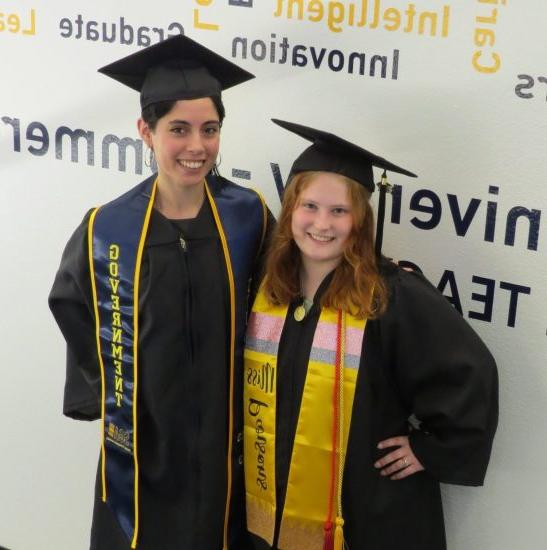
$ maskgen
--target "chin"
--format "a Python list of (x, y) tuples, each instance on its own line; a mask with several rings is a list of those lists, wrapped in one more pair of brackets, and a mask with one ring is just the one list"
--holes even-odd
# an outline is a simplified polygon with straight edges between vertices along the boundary
[(179, 179), (179, 184), (183, 187), (187, 187), (199, 184), (205, 179), (206, 174), (205, 172), (203, 173), (197, 174), (190, 176), (186, 176)]

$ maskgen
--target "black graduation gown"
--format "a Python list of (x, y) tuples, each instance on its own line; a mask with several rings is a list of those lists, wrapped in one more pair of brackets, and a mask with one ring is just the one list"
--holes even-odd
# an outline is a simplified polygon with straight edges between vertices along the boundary
[[(473, 330), (436, 289), (417, 273), (410, 273), (388, 265), (384, 270), (390, 293), (388, 309), (380, 319), (368, 321), (365, 331), (349, 436), (343, 487), (344, 536), (350, 550), (444, 550), (446, 546), (439, 482), (476, 486), (483, 484), (498, 416), (498, 391), (497, 370), (492, 356)], [(291, 304), (281, 337), (278, 361), (276, 450), (276, 486), (279, 512), (283, 505), (287, 482), (289, 463), (306, 373), (309, 354), (320, 312), (316, 304), (330, 281), (328, 276), (317, 292), (312, 310), (302, 322), (294, 321), (293, 314), (296, 303)], [(380, 475), (373, 463), (393, 449), (378, 451), (377, 444), (383, 439), (408, 434), (413, 451), (426, 470), (395, 482)], [(264, 541), (251, 534), (253, 549), (260, 550), (271, 548)], [(408, 418), (413, 415), (421, 421), (420, 429), (412, 429)]]
[[(139, 308), (140, 340), (138, 412), (140, 484), (140, 509), (139, 550), (221, 549), (227, 486), (226, 465), (228, 420), (229, 348), (229, 291), (221, 244), (209, 204), (207, 199), (196, 219), (174, 222), (153, 211), (142, 262)], [(67, 372), (63, 413), (71, 418), (91, 420), (100, 418), (100, 374), (97, 357), (87, 251), (87, 215), (68, 243), (50, 295), (50, 306), (67, 341)], [(91, 538), (91, 550), (126, 550), (130, 547), (109, 506), (100, 500), (100, 472), (97, 479)], [(245, 526), (241, 460), (234, 464), (230, 530), (231, 548), (244, 548)], [(235, 404), (242, 399), (237, 381), (242, 377), (238, 366), (235, 373)], [(241, 432), (241, 410), (237, 408), (234, 416), (235, 430)], [(241, 456), (241, 437), (237, 437), (235, 456)]]

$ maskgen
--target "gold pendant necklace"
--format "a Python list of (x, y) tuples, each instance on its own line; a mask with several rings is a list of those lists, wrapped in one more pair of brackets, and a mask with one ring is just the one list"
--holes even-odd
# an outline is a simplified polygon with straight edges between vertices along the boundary
[(301, 304), (295, 308), (293, 315), (294, 319), (299, 322), (303, 320), (309, 312), (313, 305), (313, 301), (303, 297), (303, 300)]
[(295, 308), (293, 315), (295, 320), (299, 322), (303, 320), (304, 319), (306, 314), (306, 310), (303, 303)]

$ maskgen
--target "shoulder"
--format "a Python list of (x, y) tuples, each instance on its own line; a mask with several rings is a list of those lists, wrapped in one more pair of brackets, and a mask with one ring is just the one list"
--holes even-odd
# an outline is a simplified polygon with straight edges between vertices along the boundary
[(233, 182), (222, 176), (209, 175), (207, 178), (207, 183), (213, 196), (231, 195), (243, 200), (247, 200), (256, 204), (260, 204), (264, 205), (264, 201), (260, 193), (256, 190), (252, 188), (242, 186)]
[(440, 315), (444, 318), (448, 317), (456, 322), (464, 321), (461, 316), (435, 286), (421, 273), (417, 271), (408, 271), (391, 262), (383, 260), (380, 265), (380, 272), (386, 284), (388, 291), (388, 306), (386, 314), (401, 315), (412, 318), (422, 318), (427, 315), (432, 320), (436, 315)]
[(153, 174), (116, 198), (101, 206), (101, 208), (117, 208), (129, 203), (134, 199), (140, 197), (149, 198), (154, 183), (157, 177), (157, 174)]
[(222, 207), (231, 214), (243, 218), (247, 218), (248, 223), (255, 223), (264, 229), (267, 225), (269, 211), (264, 200), (258, 191), (236, 184), (221, 176), (209, 175), (207, 179), (208, 188), (215, 202), (218, 206)]
[(385, 331), (395, 337), (398, 345), (407, 350), (426, 347), (432, 353), (433, 349), (443, 350), (454, 349), (455, 345), (474, 351), (486, 360), (493, 361), (489, 352), (479, 336), (468, 322), (424, 275), (416, 271), (407, 271), (395, 265), (387, 269), (385, 277), (389, 293), (387, 310), (378, 320)]

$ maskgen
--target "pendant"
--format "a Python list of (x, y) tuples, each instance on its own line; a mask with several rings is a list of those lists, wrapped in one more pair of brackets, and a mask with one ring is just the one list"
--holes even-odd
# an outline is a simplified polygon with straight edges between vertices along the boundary
[(295, 320), (299, 322), (303, 320), (306, 315), (306, 310), (303, 304), (301, 304), (295, 308), (293, 315)]

